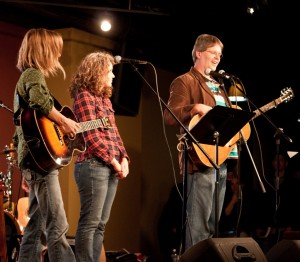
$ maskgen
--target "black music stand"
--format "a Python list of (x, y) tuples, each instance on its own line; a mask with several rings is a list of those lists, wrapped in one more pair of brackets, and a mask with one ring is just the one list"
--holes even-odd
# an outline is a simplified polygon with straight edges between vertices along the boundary
[[(218, 165), (218, 146), (223, 146), (241, 130), (255, 115), (255, 113), (238, 109), (220, 106), (216, 106), (202, 117), (201, 117), (196, 125), (190, 129), (190, 133), (195, 137), (197, 143), (215, 145), (216, 149), (216, 165)], [(219, 211), (219, 169), (216, 168), (216, 175), (215, 198), (215, 237), (218, 237), (219, 233), (218, 225)]]
[(204, 115), (194, 127), (190, 129), (191, 134), (196, 138), (199, 143), (215, 145), (215, 132), (219, 133), (218, 145), (223, 146), (251, 120), (255, 115), (255, 113), (243, 110), (226, 107), (220, 106), (215, 106), (214, 108)]

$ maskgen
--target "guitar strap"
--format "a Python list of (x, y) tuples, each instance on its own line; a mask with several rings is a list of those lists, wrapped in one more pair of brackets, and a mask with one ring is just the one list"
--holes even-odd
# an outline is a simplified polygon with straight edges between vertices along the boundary
[(20, 95), (17, 89), (15, 95), (16, 96), (16, 100), (18, 104), (18, 108), (16, 112), (14, 112), (13, 119), (13, 121), (16, 126), (20, 126), (20, 118), (22, 110), (22, 109), (27, 108), (27, 106), (25, 102), (21, 96)]
[(17, 111), (14, 113), (13, 117), (13, 121), (16, 126), (20, 126), (20, 117), (21, 111), (20, 106)]

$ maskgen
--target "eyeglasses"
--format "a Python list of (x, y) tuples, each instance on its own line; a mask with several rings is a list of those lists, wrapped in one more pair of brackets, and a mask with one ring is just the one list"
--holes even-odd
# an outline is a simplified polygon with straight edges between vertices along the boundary
[(204, 51), (207, 52), (208, 52), (214, 55), (219, 57), (220, 59), (223, 58), (223, 54), (221, 53), (215, 52), (208, 50)]

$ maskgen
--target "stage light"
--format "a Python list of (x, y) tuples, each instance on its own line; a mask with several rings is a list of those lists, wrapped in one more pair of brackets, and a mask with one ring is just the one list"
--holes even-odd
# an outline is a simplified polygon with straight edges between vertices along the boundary
[(100, 27), (102, 31), (106, 32), (110, 31), (110, 30), (112, 26), (109, 20), (107, 19), (103, 19), (100, 24)]
[(247, 9), (247, 13), (251, 15), (253, 15), (255, 13), (255, 9), (252, 7), (248, 7)]

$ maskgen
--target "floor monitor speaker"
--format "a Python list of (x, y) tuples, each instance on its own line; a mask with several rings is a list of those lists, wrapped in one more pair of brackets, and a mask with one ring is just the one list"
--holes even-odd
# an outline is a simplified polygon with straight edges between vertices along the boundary
[(228, 262), (245, 261), (268, 262), (263, 252), (253, 238), (247, 237), (242, 238), (210, 238), (202, 241), (190, 248), (180, 257), (179, 262), (197, 262), (199, 261), (204, 262)]
[(266, 257), (268, 262), (280, 262), (284, 261), (293, 262), (299, 262), (300, 260), (300, 240), (288, 240), (284, 239), (279, 242), (274, 246), (266, 253)]

